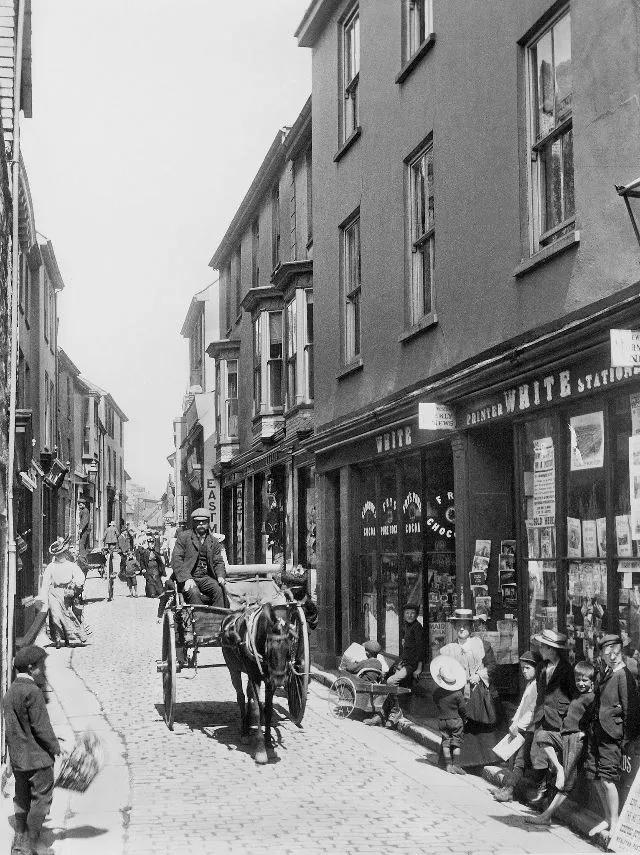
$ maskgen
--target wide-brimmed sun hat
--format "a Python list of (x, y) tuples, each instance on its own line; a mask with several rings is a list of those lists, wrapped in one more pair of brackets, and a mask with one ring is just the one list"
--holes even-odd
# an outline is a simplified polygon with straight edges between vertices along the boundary
[(449, 618), (449, 621), (466, 621), (472, 623), (474, 619), (473, 611), (471, 609), (461, 608), (457, 608)]
[(456, 660), (451, 657), (444, 655), (438, 655), (430, 662), (430, 673), (435, 683), (440, 687), (449, 691), (455, 691), (464, 687), (466, 682), (466, 674), (462, 665)]
[(60, 554), (68, 550), (70, 545), (70, 536), (65, 537), (59, 537), (50, 545), (49, 549), (49, 553), (53, 556)]
[(563, 634), (550, 629), (544, 629), (541, 634), (534, 635), (533, 640), (541, 644), (558, 649), (562, 650), (566, 649), (567, 636)]

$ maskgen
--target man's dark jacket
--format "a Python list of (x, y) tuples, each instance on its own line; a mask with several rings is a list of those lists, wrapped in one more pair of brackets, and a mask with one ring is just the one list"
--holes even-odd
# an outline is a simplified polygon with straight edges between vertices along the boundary
[(60, 752), (60, 746), (51, 725), (43, 693), (31, 678), (24, 676), (18, 676), (6, 693), (3, 700), (6, 728), (6, 739), (13, 770), (23, 771), (47, 768), (53, 766), (54, 756)]
[(542, 667), (537, 679), (537, 699), (532, 722), (537, 726), (545, 719), (549, 730), (560, 731), (571, 700), (575, 697), (576, 691), (574, 674), (571, 665), (564, 659), (559, 659), (548, 685), (546, 675), (546, 665)]
[(635, 681), (629, 670), (625, 667), (615, 672), (608, 669), (596, 683), (596, 701), (597, 717), (602, 728), (608, 736), (617, 741), (633, 739), (638, 733), (638, 697)]
[[(181, 584), (192, 578), (192, 573), (198, 563), (198, 559), (201, 546), (199, 536), (192, 530), (178, 532), (172, 555), (171, 564), (176, 581)], [(219, 543), (208, 533), (205, 538), (203, 545), (207, 555), (209, 575), (213, 578), (226, 578), (226, 570)]]

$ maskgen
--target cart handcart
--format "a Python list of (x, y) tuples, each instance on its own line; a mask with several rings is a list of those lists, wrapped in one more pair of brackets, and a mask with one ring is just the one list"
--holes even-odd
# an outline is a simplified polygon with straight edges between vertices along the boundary
[(340, 670), (338, 677), (330, 687), (328, 695), (328, 702), (330, 711), (336, 718), (349, 718), (356, 709), (366, 713), (374, 714), (378, 710), (373, 701), (381, 696), (400, 695), (411, 694), (411, 688), (381, 682), (382, 674), (373, 671), (371, 675), (375, 682), (370, 682), (360, 676)]
[(224, 663), (198, 666), (198, 654), (202, 648), (221, 647), (222, 624), (227, 616), (269, 601), (277, 615), (289, 624), (289, 651), (285, 684), (290, 718), (296, 724), (301, 724), (306, 706), (310, 667), (308, 628), (303, 608), (287, 589), (281, 589), (272, 577), (281, 571), (277, 565), (227, 565), (226, 591), (231, 608), (203, 605), (187, 605), (180, 593), (175, 592), (165, 608), (163, 622), (161, 659), (157, 661), (157, 670), (162, 676), (164, 708), (163, 716), (168, 729), (173, 730), (175, 714), (177, 673), (184, 669), (193, 669), (195, 675), (199, 667), (226, 667)]

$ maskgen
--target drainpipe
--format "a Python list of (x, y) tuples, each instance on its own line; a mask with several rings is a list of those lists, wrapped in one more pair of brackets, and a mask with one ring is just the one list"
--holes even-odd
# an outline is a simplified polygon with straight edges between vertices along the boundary
[[(7, 657), (3, 656), (1, 691), (6, 691), (10, 671), (8, 655), (12, 653), (13, 640), (14, 601), (16, 585), (16, 551), (13, 506), (13, 488), (15, 445), (16, 405), (16, 386), (18, 347), (19, 231), (20, 128), (21, 90), (25, 0), (17, 0), (17, 24), (15, 62), (13, 130), (13, 147), (11, 167), (12, 223), (12, 242), (9, 269), (11, 285), (10, 318), (9, 334), (11, 342), (9, 376), (9, 426), (7, 472), (7, 527), (6, 578), (3, 582), (3, 592), (7, 596), (1, 618), (4, 624), (2, 628), (2, 651)], [(2, 721), (2, 748), (4, 752), (4, 721)]]

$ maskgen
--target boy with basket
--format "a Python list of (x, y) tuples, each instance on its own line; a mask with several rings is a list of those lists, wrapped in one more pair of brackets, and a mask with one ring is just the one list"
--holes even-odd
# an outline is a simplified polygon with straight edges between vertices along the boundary
[(41, 647), (30, 645), (18, 651), (14, 659), (16, 678), (4, 696), (3, 703), (6, 727), (6, 741), (15, 778), (15, 835), (11, 851), (12, 855), (36, 855), (41, 829), (52, 803), (54, 784), (54, 757), (60, 753), (60, 746), (51, 725), (42, 689), (46, 684), (46, 672), (45, 661), (47, 654)]

